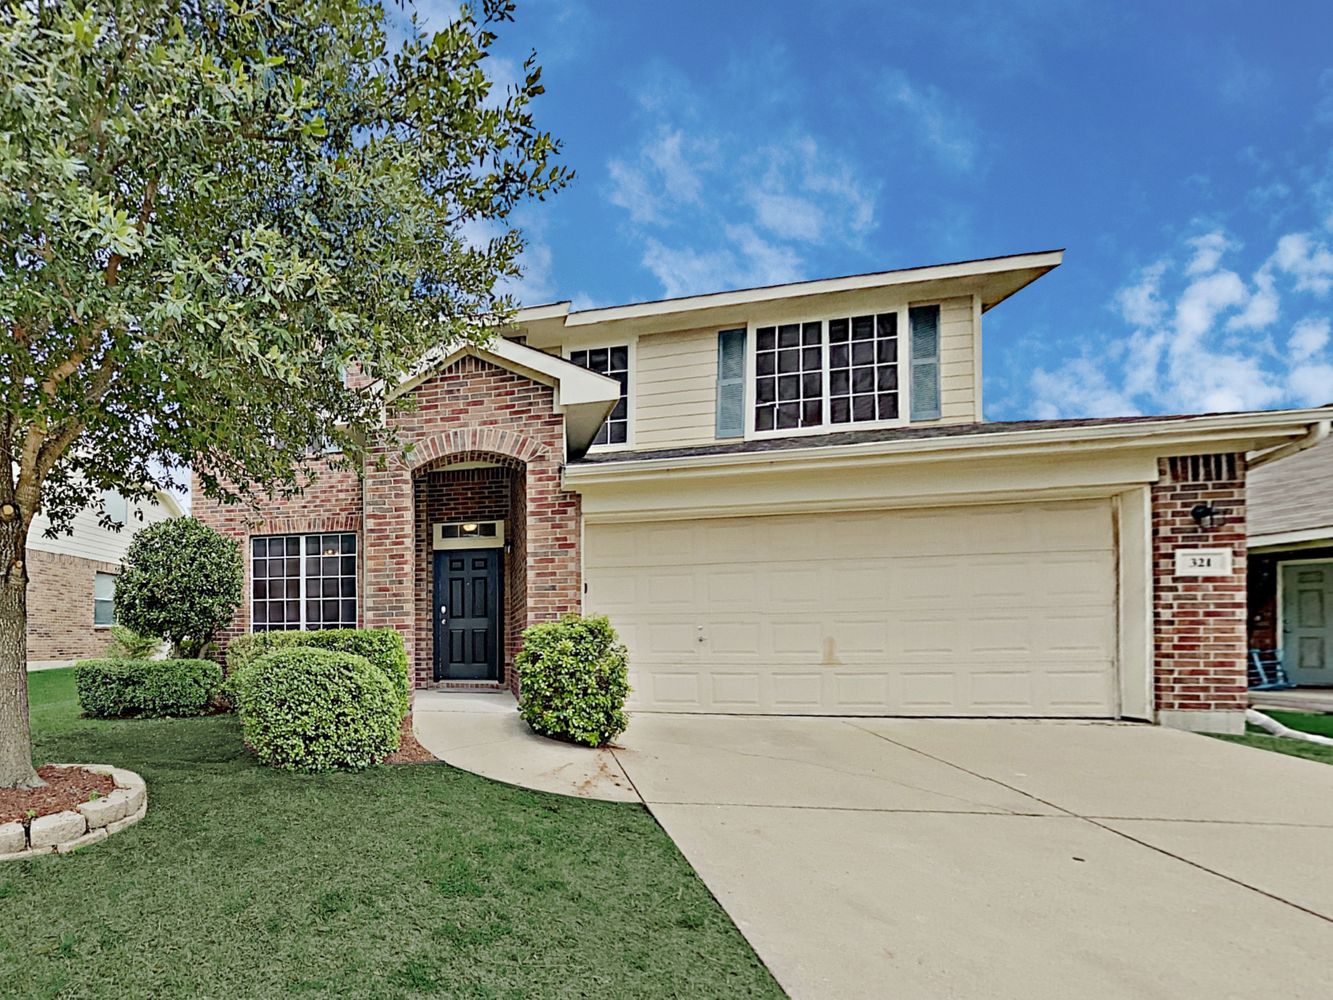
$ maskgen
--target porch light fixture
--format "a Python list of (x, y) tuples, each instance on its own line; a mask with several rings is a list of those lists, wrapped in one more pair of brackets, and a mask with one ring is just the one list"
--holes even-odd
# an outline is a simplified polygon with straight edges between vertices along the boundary
[(1221, 511), (1206, 502), (1195, 504), (1190, 512), (1191, 516), (1200, 530), (1210, 530), (1218, 526), (1221, 522)]
[(479, 527), (478, 523), (470, 522), (461, 525), (461, 530), (463, 534), (468, 535), (476, 534)]

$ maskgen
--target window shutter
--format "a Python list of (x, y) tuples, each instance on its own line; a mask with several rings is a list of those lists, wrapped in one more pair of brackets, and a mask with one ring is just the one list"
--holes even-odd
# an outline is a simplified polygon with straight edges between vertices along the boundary
[(720, 439), (744, 436), (746, 329), (733, 329), (722, 331), (718, 334), (718, 358), (716, 424), (716, 437)]
[(940, 307), (936, 305), (911, 308), (909, 314), (911, 333), (911, 421), (938, 419), (941, 415), (939, 361), (939, 321)]

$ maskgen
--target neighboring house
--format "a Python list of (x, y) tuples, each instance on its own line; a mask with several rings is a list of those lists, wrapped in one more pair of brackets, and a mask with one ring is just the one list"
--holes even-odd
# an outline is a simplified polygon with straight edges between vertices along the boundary
[(1251, 647), (1265, 651), (1278, 650), (1290, 680), (1300, 685), (1333, 686), (1333, 439), (1327, 439), (1314, 447), (1267, 464), (1253, 472), (1248, 482), (1247, 505), (1249, 510), (1248, 541), (1251, 552), (1249, 591)]
[[(607, 613), (631, 649), (631, 708), (640, 711), (794, 714), (1136, 718), (1199, 729), (1239, 731), (1245, 704), (1245, 481), (1247, 454), (1304, 439), (1333, 412), (1314, 410), (1199, 416), (982, 423), (983, 314), (1061, 263), (1054, 251), (577, 311), (566, 302), (521, 310), (513, 330), (486, 348), (439, 349), (394, 391), (417, 405), (385, 418), (412, 449), (406, 459), (381, 444), (362, 472), (329, 472), (295, 502), (261, 502), (257, 512), (196, 502), (195, 515), (244, 543), (248, 600), (231, 631), (360, 625), (397, 627), (408, 644), (417, 686), (515, 685), (513, 666), (524, 626), (568, 612)], [(1223, 520), (1193, 515), (1205, 502), (1228, 510)]]
[(60, 665), (102, 653), (110, 641), (115, 580), (132, 537), (146, 525), (183, 514), (173, 495), (160, 491), (153, 501), (128, 502), (121, 494), (108, 491), (103, 497), (108, 517), (124, 526), (118, 531), (101, 526), (96, 508), (85, 509), (76, 516), (69, 532), (46, 538), (49, 522), (40, 512), (31, 526), (26, 554), (29, 577), (28, 598), (27, 648), (29, 667)]

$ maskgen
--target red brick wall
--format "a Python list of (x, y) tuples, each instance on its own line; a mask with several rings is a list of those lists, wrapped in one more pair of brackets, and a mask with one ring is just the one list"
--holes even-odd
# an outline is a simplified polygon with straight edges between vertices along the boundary
[[(414, 447), (406, 459), (386, 446), (366, 464), (364, 503), (364, 623), (368, 626), (392, 626), (403, 632), (419, 686), (430, 682), (430, 656), (420, 649), (417, 632), (417, 531), (413, 478), (423, 470), (437, 467), (439, 460), (468, 453), (511, 458), (523, 463), (523, 495), (526, 499), (526, 523), (521, 526), (522, 564), (527, 599), (521, 613), (509, 615), (512, 630), (580, 607), (579, 497), (560, 488), (560, 472), (564, 457), (564, 417), (554, 411), (553, 389), (468, 355), (413, 388), (414, 407), (389, 419), (400, 440)], [(506, 644), (514, 649), (512, 634)]]
[(119, 565), (65, 554), (28, 549), (26, 555), (29, 582), (27, 596), (27, 656), (30, 661), (55, 661), (95, 657), (103, 654), (111, 639), (109, 628), (94, 626), (94, 582), (97, 571), (119, 575)]
[[(1152, 489), (1154, 596), (1155, 691), (1157, 711), (1238, 711), (1246, 708), (1246, 595), (1245, 462), (1243, 453), (1171, 457), (1159, 461), (1159, 481)], [(1227, 578), (1176, 578), (1174, 571), (1174, 551), (1179, 548), (1230, 548), (1233, 554), (1233, 573)], [(1203, 501), (1224, 511), (1221, 525), (1210, 530), (1199, 529), (1190, 514), (1192, 508)]]
[[(289, 499), (261, 498), (256, 507), (239, 504), (224, 506), (203, 497), (198, 476), (193, 477), (193, 517), (235, 539), (241, 547), (245, 573), (242, 603), (231, 626), (217, 637), (223, 648), (231, 636), (249, 631), (250, 623), (251, 567), (249, 539), (254, 536), (332, 532), (360, 532), (362, 517), (361, 482), (355, 470), (330, 468), (327, 460), (320, 459), (311, 466), (312, 477), (301, 496)], [(362, 592), (364, 577), (364, 542), (359, 539), (358, 556), (358, 594)], [(363, 617), (364, 600), (360, 600), (359, 614)]]

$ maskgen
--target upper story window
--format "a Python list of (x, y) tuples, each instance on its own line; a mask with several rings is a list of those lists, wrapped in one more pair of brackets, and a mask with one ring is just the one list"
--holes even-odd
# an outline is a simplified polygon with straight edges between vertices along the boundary
[(890, 312), (759, 327), (755, 329), (754, 432), (766, 432), (865, 422), (896, 421), (900, 416), (899, 384), (898, 313)]
[(356, 535), (351, 533), (254, 537), (251, 542), (252, 631), (355, 628), (357, 624), (357, 588)]
[(624, 444), (628, 443), (629, 411), (629, 349), (627, 345), (570, 351), (569, 359), (572, 363), (617, 380), (620, 386), (619, 400), (593, 442), (593, 446)]
[(114, 608), (114, 599), (116, 575), (97, 571), (94, 578), (94, 607), (93, 624), (97, 626), (109, 626), (115, 623)]

